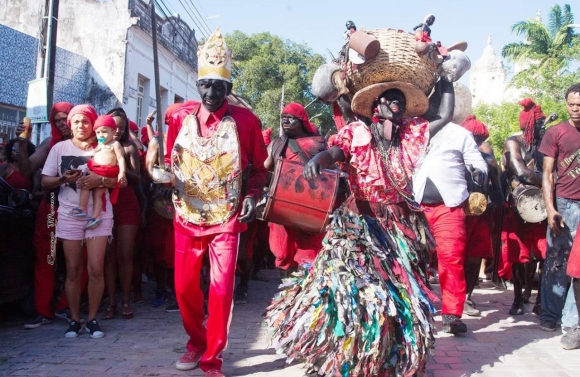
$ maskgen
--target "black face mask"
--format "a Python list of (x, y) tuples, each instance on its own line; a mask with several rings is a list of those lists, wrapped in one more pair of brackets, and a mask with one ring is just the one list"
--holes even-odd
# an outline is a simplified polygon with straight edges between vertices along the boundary
[(231, 87), (229, 83), (223, 80), (211, 79), (203, 79), (197, 81), (197, 87), (200, 94), (201, 98), (203, 104), (209, 111), (214, 112), (220, 109), (223, 105), (229, 92)]

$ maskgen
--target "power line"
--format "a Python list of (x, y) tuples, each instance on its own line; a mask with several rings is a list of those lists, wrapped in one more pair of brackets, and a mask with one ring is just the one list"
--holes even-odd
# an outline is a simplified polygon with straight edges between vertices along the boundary
[[(204, 24), (209, 31), (210, 35), (211, 33), (211, 31), (209, 27), (205, 21), (204, 17), (201, 14), (197, 8), (193, 3), (192, 0), (189, 0), (190, 8), (190, 10), (192, 5), (195, 11), (199, 16), (199, 20), (200, 19), (202, 20), (200, 22), (204, 23)], [(180, 2), (183, 0), (179, 0)]]
[[(208, 27), (207, 29), (207, 24), (204, 26), (206, 26), (206, 30), (201, 30), (204, 28), (198, 24), (194, 19), (194, 16), (190, 11), (191, 8), (188, 10), (186, 6), (183, 2), (182, 0), (179, 0), (180, 3), (189, 16), (192, 21), (200, 29), (200, 33), (201, 31), (203, 34), (204, 31), (211, 35), (211, 31)], [(206, 38), (208, 37), (204, 35)], [(196, 19), (198, 18), (196, 17), (195, 17)], [(199, 22), (202, 23), (202, 21)]]
[[(203, 18), (206, 20), (207, 20), (207, 13), (199, 1), (200, 0), (196, 0), (198, 4), (202, 10), (205, 14), (206, 17)], [(211, 20), (210, 18), (210, 23), (211, 23), (213, 27), (212, 30), (216, 28), (215, 24)]]
[(165, 4), (163, 0), (153, 0), (157, 7), (161, 12), (168, 22), (172, 25), (174, 32), (178, 34), (183, 40), (186, 45), (195, 53), (196, 49), (191, 43), (189, 37), (185, 37), (182, 32), (181, 29), (177, 27), (171, 18), (171, 16), (168, 16), (166, 12), (163, 9), (161, 5), (163, 5), (168, 12), (171, 13), (169, 7)]

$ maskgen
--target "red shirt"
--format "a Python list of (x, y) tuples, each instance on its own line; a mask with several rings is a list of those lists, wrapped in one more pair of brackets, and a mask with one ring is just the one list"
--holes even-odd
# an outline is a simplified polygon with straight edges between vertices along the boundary
[[(251, 196), (258, 201), (265, 185), (268, 173), (264, 165), (267, 154), (266, 147), (263, 140), (260, 121), (250, 110), (237, 106), (229, 105), (229, 114), (235, 121), (238, 132), (242, 165), (242, 172), (246, 169), (249, 163), (252, 165), (247, 183), (247, 196)], [(198, 106), (197, 119), (199, 125), (201, 136), (207, 138), (213, 135), (228, 109), (228, 101), (217, 111), (211, 114), (200, 102), (190, 101), (173, 115), (168, 123), (167, 142), (167, 150), (165, 154), (165, 160), (169, 163), (172, 149), (184, 119), (194, 111)], [(245, 231), (248, 225), (237, 220), (242, 207), (243, 198), (240, 198), (240, 204), (237, 212), (225, 225), (201, 226), (185, 223), (176, 214), (174, 222), (176, 229), (195, 237), (219, 233), (235, 233)]]
[(556, 159), (555, 168), (557, 175), (555, 179), (556, 197), (576, 200), (580, 200), (580, 130), (576, 128), (567, 121), (565, 121), (548, 128), (542, 140), (539, 150), (543, 155)]
[[(348, 174), (349, 183), (353, 194), (356, 199), (373, 203), (397, 203), (405, 201), (388, 178), (384, 159), (373, 145), (371, 132), (363, 122), (355, 122), (341, 128), (331, 145), (339, 147), (345, 155), (345, 163), (340, 165)], [(421, 118), (404, 118), (398, 131), (401, 139), (401, 158), (393, 158), (388, 162), (391, 166), (394, 179), (412, 196), (411, 178), (418, 167), (419, 163), (427, 148), (429, 140), (429, 122)]]

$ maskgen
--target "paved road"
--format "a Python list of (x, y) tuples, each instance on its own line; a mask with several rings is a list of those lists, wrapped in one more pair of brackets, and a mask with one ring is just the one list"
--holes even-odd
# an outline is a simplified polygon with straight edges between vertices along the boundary
[[(146, 304), (135, 305), (135, 317), (129, 321), (121, 318), (100, 322), (107, 335), (101, 339), (92, 339), (86, 334), (69, 340), (63, 337), (67, 324), (61, 320), (34, 330), (23, 330), (23, 319), (10, 315), (0, 320), (0, 376), (116, 377), (137, 376), (204, 376), (200, 370), (181, 372), (174, 368), (175, 360), (183, 354), (186, 340), (179, 313), (167, 313), (161, 308), (153, 308)], [(486, 376), (491, 377), (539, 377), (580, 376), (580, 350), (564, 351), (559, 344), (560, 332), (547, 333), (539, 330), (537, 317), (531, 313), (531, 305), (526, 306), (527, 314), (515, 318), (508, 315), (513, 292), (496, 290), (488, 283), (482, 283), (480, 289), (476, 289), (474, 299), (484, 314), (478, 318), (465, 318), (469, 331), (465, 336), (455, 337), (441, 333), (437, 335), (436, 351), (428, 366), (426, 376), (432, 377)], [(267, 330), (261, 325), (260, 315), (276, 290), (280, 279), (272, 279), (269, 283), (251, 282), (249, 304), (235, 306), (229, 345), (224, 355), (224, 371), (227, 376), (282, 377), (301, 377), (304, 371), (300, 364), (286, 365), (284, 359), (268, 347)], [(150, 299), (154, 294), (154, 283), (143, 285)], [(437, 328), (441, 328), (441, 318), (436, 316)]]

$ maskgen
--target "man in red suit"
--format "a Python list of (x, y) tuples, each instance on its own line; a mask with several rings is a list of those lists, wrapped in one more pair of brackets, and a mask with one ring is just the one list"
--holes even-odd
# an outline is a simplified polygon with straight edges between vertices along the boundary
[[(262, 138), (260, 121), (252, 112), (244, 108), (229, 105), (226, 96), (231, 92), (232, 86), (230, 79), (231, 54), (218, 28), (208, 40), (200, 52), (197, 86), (201, 97), (201, 102), (194, 103), (188, 115), (178, 112), (169, 124), (167, 140), (167, 149), (173, 175), (175, 215), (174, 223), (175, 235), (175, 283), (177, 299), (185, 329), (190, 338), (187, 344), (187, 352), (176, 363), (177, 370), (191, 370), (199, 365), (207, 377), (222, 377), (222, 352), (227, 345), (229, 326), (231, 318), (236, 264), (240, 235), (254, 217), (256, 204), (266, 183), (267, 171), (263, 165), (268, 154)], [(208, 318), (204, 327), (204, 301), (199, 276), (205, 252), (209, 253), (211, 281), (209, 291)], [(242, 191), (242, 175), (246, 168), (250, 170)]]

